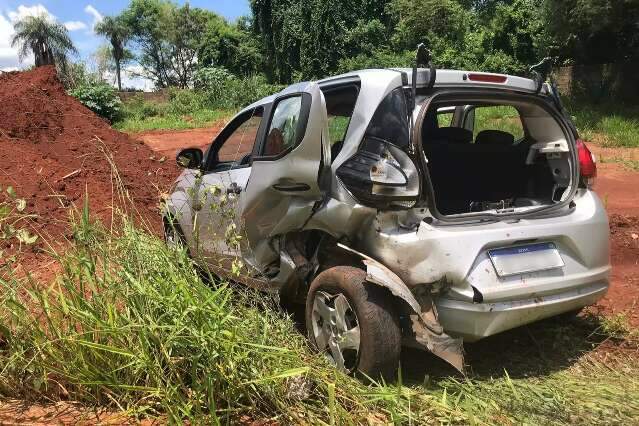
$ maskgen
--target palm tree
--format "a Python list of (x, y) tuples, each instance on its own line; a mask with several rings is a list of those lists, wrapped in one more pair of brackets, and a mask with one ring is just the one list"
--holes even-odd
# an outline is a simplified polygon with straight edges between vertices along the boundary
[(130, 30), (122, 18), (107, 16), (101, 22), (96, 25), (95, 29), (96, 33), (103, 35), (108, 39), (111, 45), (111, 51), (114, 61), (115, 61), (118, 90), (122, 91), (121, 80), (121, 67), (122, 61), (126, 58), (127, 54), (125, 46), (131, 34)]
[(30, 51), (33, 53), (36, 67), (47, 65), (55, 65), (56, 63), (64, 67), (67, 61), (67, 55), (69, 52), (78, 53), (70, 38), (67, 30), (64, 26), (49, 19), (45, 16), (41, 15), (39, 16), (28, 16), (17, 22), (14, 26), (15, 33), (11, 42), (12, 47), (19, 47), (18, 53), (20, 61), (24, 59)]

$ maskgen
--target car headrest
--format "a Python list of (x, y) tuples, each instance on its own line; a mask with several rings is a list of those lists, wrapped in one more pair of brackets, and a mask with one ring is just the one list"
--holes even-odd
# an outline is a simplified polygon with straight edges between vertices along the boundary
[(460, 144), (471, 143), (473, 139), (473, 133), (469, 130), (463, 128), (457, 127), (443, 127), (435, 130), (432, 139), (439, 140), (444, 140), (449, 143)]
[(503, 145), (508, 146), (513, 145), (515, 141), (515, 137), (510, 133), (498, 130), (482, 130), (477, 136), (475, 142), (476, 144), (493, 145)]

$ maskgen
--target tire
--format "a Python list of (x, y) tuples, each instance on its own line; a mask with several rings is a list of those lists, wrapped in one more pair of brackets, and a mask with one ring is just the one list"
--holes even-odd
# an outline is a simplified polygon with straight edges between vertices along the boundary
[[(363, 270), (348, 266), (338, 266), (323, 271), (312, 282), (307, 296), (305, 317), (307, 330), (310, 342), (318, 350), (326, 352), (327, 357), (342, 371), (348, 374), (360, 374), (366, 377), (393, 380), (396, 376), (400, 361), (401, 347), (401, 330), (399, 324), (399, 318), (394, 307), (392, 297), (385, 289), (365, 280), (366, 274)], [(359, 335), (358, 339), (354, 338), (356, 330)], [(354, 348), (357, 339), (359, 347)]]

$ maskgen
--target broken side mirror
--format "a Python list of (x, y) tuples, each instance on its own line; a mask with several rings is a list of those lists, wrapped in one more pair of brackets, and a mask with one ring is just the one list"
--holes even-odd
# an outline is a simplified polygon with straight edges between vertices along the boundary
[(389, 207), (410, 208), (416, 201), (419, 194), (419, 177), (417, 169), (410, 157), (401, 149), (382, 140), (369, 138), (365, 140), (357, 153), (338, 168), (337, 175), (351, 193), (363, 204), (380, 208)]
[(202, 166), (203, 154), (202, 150), (198, 148), (186, 148), (179, 152), (176, 158), (177, 165), (180, 167), (190, 169), (198, 169)]

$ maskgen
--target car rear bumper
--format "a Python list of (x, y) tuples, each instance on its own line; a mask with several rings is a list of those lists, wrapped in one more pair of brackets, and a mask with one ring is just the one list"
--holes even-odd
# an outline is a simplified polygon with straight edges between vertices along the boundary
[(440, 322), (448, 334), (462, 337), (467, 341), (475, 341), (522, 325), (594, 304), (605, 295), (609, 286), (607, 279), (580, 286), (560, 293), (528, 299), (487, 303), (475, 303), (449, 299), (442, 297), (436, 300)]

